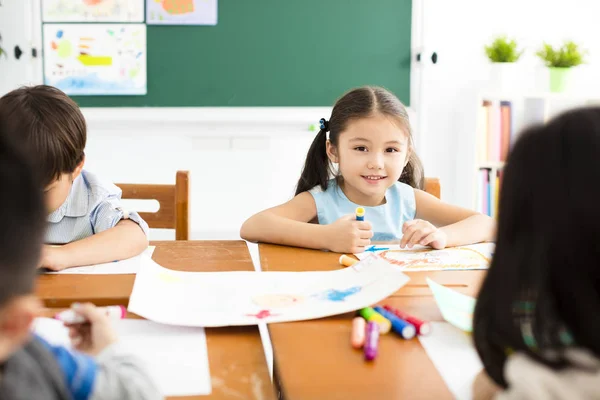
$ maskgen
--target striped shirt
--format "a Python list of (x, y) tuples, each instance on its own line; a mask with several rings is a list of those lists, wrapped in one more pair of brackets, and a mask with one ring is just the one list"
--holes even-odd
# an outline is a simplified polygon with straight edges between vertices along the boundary
[(147, 236), (149, 229), (147, 223), (135, 212), (125, 210), (121, 204), (121, 189), (111, 183), (102, 181), (94, 175), (84, 170), (74, 181), (69, 195), (63, 204), (48, 216), (48, 225), (45, 242), (49, 244), (64, 244), (83, 239), (111, 228), (123, 219), (128, 219), (137, 223)]

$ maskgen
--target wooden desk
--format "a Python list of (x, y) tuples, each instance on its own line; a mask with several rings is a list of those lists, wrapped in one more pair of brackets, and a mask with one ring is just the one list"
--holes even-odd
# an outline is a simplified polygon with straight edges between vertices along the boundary
[[(273, 400), (276, 398), (271, 382), (259, 333), (256, 326), (242, 327), (214, 328), (206, 329), (209, 363), (212, 385), (212, 394), (208, 396), (184, 397), (173, 397), (168, 399), (204, 400), (239, 399)], [(166, 241), (153, 243), (156, 247), (152, 258), (166, 268), (189, 271), (243, 271), (254, 270), (245, 241)], [(37, 293), (48, 306), (61, 307), (68, 306), (74, 301), (90, 301), (97, 304), (127, 304), (134, 280), (134, 275), (45, 275), (39, 277)], [(55, 311), (49, 311), (51, 316)]]
[[(351, 320), (354, 314), (346, 314), (317, 320), (288, 323), (270, 324), (269, 329), (275, 357), (277, 384), (287, 400), (310, 399), (416, 399), (452, 399), (451, 394), (418, 339), (403, 340), (392, 333), (381, 336), (379, 356), (373, 363), (364, 362), (362, 352), (350, 347)], [(442, 317), (424, 279), (428, 276), (440, 283), (452, 286), (462, 292), (475, 295), (485, 271), (443, 271), (439, 272), (418, 272), (408, 273), (411, 279), (410, 283), (383, 302), (430, 321), (441, 321)], [(259, 245), (262, 270), (267, 271), (331, 270), (340, 268), (338, 262), (339, 254), (279, 246)]]

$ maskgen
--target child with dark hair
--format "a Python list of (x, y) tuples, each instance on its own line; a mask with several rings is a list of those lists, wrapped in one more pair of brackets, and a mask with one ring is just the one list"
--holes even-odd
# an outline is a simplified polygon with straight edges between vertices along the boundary
[(475, 398), (518, 399), (600, 399), (600, 114), (600, 108), (587, 108), (565, 113), (545, 125), (532, 127), (522, 134), (510, 154), (505, 168), (499, 206), (497, 244), (491, 265), (478, 297), (474, 318), (474, 341), (486, 371), (475, 380)]
[(0, 186), (6, 195), (0, 197), (0, 399), (9, 400), (134, 399), (138, 400), (162, 398), (149, 376), (142, 367), (140, 360), (122, 351), (107, 316), (90, 304), (81, 305), (74, 310), (90, 322), (70, 326), (70, 334), (74, 347), (82, 352), (52, 345), (30, 332), (32, 324), (42, 305), (33, 292), (44, 232), (46, 228), (44, 198), (39, 181), (24, 151), (3, 132), (4, 128), (0, 119)]
[[(391, 92), (379, 87), (361, 87), (348, 92), (335, 103), (330, 120), (321, 119), (321, 127), (308, 152), (304, 168), (297, 185), (296, 196), (288, 202), (254, 215), (244, 223), (241, 229), (241, 236), (250, 241), (265, 242), (351, 253), (363, 252), (372, 241), (388, 241), (399, 240), (402, 247), (411, 247), (418, 244), (439, 249), (446, 247), (493, 240), (495, 223), (490, 217), (465, 209), (447, 204), (422, 190), (424, 178), (422, 165), (415, 152), (408, 115), (404, 106)], [(358, 205), (366, 208), (366, 221), (355, 221), (354, 212)]]
[(128, 212), (120, 205), (121, 190), (113, 184), (101, 180), (93, 174), (83, 169), (85, 158), (84, 152), (87, 134), (85, 120), (78, 106), (63, 92), (53, 87), (41, 85), (32, 87), (24, 87), (13, 91), (0, 98), (0, 119), (6, 123), (6, 134), (19, 141), (24, 143), (35, 161), (35, 167), (42, 180), (48, 217), (48, 227), (45, 238), (46, 243), (60, 246), (44, 246), (40, 266), (55, 270), (60, 270), (71, 267), (114, 261), (132, 257), (141, 253), (147, 246), (148, 225), (134, 212)]

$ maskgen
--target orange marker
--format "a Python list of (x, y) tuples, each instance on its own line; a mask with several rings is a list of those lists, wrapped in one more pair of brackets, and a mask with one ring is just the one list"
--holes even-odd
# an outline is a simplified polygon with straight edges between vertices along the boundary
[(358, 349), (362, 348), (365, 342), (365, 338), (366, 322), (364, 318), (358, 316), (353, 319), (352, 324), (351, 343), (354, 348)]
[(344, 266), (349, 267), (359, 262), (359, 261), (349, 256), (345, 255), (341, 255), (339, 259), (339, 263)]

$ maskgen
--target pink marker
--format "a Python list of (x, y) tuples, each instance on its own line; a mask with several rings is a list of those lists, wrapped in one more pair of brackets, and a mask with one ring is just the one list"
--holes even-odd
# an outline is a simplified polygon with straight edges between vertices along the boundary
[(365, 360), (370, 361), (374, 360), (376, 358), (378, 350), (379, 332), (379, 326), (376, 322), (368, 322), (366, 330), (366, 336), (364, 346), (364, 354)]
[[(53, 317), (56, 319), (69, 324), (75, 324), (88, 322), (85, 318), (72, 309), (69, 309), (58, 313)], [(102, 311), (111, 319), (122, 319), (126, 317), (126, 308), (121, 305), (116, 306), (98, 307), (98, 309)]]

